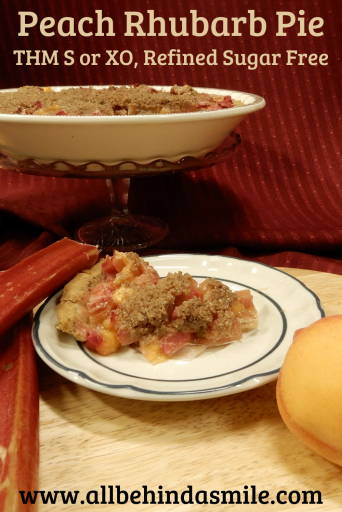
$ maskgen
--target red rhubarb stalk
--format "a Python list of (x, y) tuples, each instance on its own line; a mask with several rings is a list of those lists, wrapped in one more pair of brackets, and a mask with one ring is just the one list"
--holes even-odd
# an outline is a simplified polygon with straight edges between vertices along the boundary
[(95, 264), (99, 255), (98, 249), (94, 246), (86, 245), (65, 238), (28, 257), (0, 274), (0, 336), (19, 320), (47, 297), (76, 275), (80, 271)]
[(36, 504), (23, 505), (19, 491), (31, 492), (38, 489), (39, 439), (38, 429), (39, 425), (39, 392), (34, 350), (31, 338), (32, 319), (28, 314), (0, 338), (0, 388), (1, 392), (0, 411), (0, 512), (32, 512), (36, 510)]

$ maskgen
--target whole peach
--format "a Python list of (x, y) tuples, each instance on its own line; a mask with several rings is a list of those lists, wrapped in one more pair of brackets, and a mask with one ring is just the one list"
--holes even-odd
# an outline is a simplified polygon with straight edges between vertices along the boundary
[(289, 349), (279, 375), (277, 386), (277, 402), (280, 413), (287, 427), (304, 443), (313, 450), (332, 462), (342, 466), (342, 314), (323, 318), (306, 327), (295, 332), (293, 343)]

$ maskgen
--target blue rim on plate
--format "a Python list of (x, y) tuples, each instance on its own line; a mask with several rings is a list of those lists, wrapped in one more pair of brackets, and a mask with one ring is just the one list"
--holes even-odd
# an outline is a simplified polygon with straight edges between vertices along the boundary
[(161, 277), (172, 271), (181, 270), (189, 273), (199, 281), (209, 277), (215, 277), (226, 283), (234, 290), (249, 288), (259, 313), (259, 328), (245, 335), (242, 341), (207, 350), (197, 358), (188, 362), (173, 360), (154, 366), (145, 360), (142, 355), (129, 348), (123, 349), (121, 353), (104, 357), (89, 351), (71, 336), (59, 332), (55, 327), (56, 323), (55, 306), (61, 292), (57, 292), (45, 302), (37, 312), (33, 329), (33, 340), (37, 352), (44, 361), (59, 374), (74, 382), (97, 391), (128, 398), (166, 401), (191, 400), (216, 397), (240, 392), (268, 383), (276, 378), (295, 331), (324, 316), (324, 312), (316, 295), (297, 279), (279, 270), (260, 263), (224, 256), (214, 256), (198, 254), (173, 254), (146, 257), (145, 259), (156, 268)]

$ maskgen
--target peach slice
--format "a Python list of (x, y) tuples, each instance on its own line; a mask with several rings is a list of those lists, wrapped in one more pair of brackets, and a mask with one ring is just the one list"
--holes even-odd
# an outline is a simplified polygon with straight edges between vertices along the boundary
[(335, 315), (318, 320), (309, 326), (295, 332), (293, 343), (289, 349), (279, 375), (277, 386), (277, 402), (280, 413), (289, 430), (310, 448), (325, 458), (337, 464), (342, 466), (342, 319), (342, 315)]

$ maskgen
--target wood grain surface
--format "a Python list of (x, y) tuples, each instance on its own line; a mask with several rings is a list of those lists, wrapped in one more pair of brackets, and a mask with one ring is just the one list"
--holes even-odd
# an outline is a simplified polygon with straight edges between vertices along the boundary
[[(64, 505), (59, 497), (55, 505), (39, 503), (39, 511), (106, 511), (113, 510), (134, 511), (183, 512), (240, 510), (250, 512), (270, 510), (286, 512), (300, 509), (317, 512), (342, 510), (342, 469), (312, 452), (292, 435), (284, 425), (278, 412), (275, 396), (275, 382), (243, 393), (214, 399), (186, 402), (154, 402), (130, 400), (106, 395), (79, 386), (58, 375), (40, 361), (39, 366), (41, 394), (40, 409), (40, 489), (46, 491), (79, 491), (77, 504)], [(342, 314), (342, 276), (303, 270), (282, 268), (301, 281), (318, 295), (327, 314)], [(181, 493), (188, 490), (192, 485), (193, 497), (199, 491), (211, 491), (237, 490), (241, 495), (242, 504), (183, 504), (180, 499)], [(155, 493), (157, 504), (146, 503), (136, 504), (102, 504), (102, 486), (106, 486), (107, 496), (105, 501), (109, 501), (109, 486), (118, 486), (129, 493), (135, 490), (143, 492), (143, 485)], [(302, 504), (302, 491), (321, 491), (323, 503)], [(286, 491), (280, 497), (285, 502), (292, 491), (299, 491), (301, 500), (298, 504), (272, 503), (280, 490)], [(269, 504), (247, 503), (244, 493), (248, 493), (248, 501), (252, 502), (253, 488), (257, 497), (261, 491), (269, 491)], [(89, 491), (98, 491), (99, 504), (81, 504)], [(180, 504), (167, 503), (165, 491), (177, 490)], [(159, 494), (163, 490), (165, 504), (158, 504)], [(95, 492), (89, 494), (90, 501), (95, 499)], [(292, 501), (296, 501), (297, 493), (292, 493)], [(203, 499), (205, 493), (199, 493), (199, 501)]]

